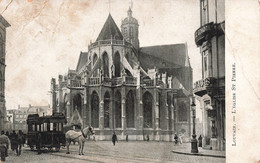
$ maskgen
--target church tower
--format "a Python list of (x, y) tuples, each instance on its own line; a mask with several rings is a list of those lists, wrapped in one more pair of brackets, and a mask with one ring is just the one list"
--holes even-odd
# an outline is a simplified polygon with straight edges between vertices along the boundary
[(122, 22), (121, 29), (121, 33), (122, 33), (125, 40), (130, 43), (138, 50), (139, 48), (138, 30), (139, 26), (138, 22), (132, 15), (132, 11), (130, 7), (127, 13), (128, 15)]

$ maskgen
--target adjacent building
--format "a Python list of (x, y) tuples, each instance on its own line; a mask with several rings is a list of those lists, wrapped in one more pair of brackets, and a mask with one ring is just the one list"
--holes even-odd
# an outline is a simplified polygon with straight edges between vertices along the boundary
[(210, 148), (214, 150), (225, 150), (225, 143), (226, 139), (225, 130), (225, 123), (226, 119), (225, 114), (225, 32), (225, 0), (217, 0), (213, 1), (207, 0), (200, 0), (200, 27), (196, 30), (195, 35), (195, 41), (196, 45), (200, 48), (202, 63), (202, 79), (194, 83), (194, 93), (200, 101), (200, 103), (203, 115), (202, 114), (203, 148)]
[(6, 120), (6, 109), (5, 92), (5, 69), (6, 65), (5, 61), (6, 49), (6, 28), (11, 26), (10, 25), (5, 19), (4, 19), (2, 15), (0, 15), (0, 130), (3, 130)]
[(8, 124), (12, 124), (7, 126), (6, 126), (5, 130), (8, 131), (16, 130), (15, 131), (21, 130), (25, 133), (27, 133), (27, 128), (28, 130), (27, 123), (27, 118), (29, 114), (39, 114), (39, 116), (49, 115), (53, 114), (52, 113), (50, 106), (33, 106), (29, 105), (28, 107), (22, 107), (18, 106), (18, 109), (7, 110), (7, 112)]
[(90, 42), (87, 52), (81, 52), (75, 70), (68, 70), (67, 75), (59, 75), (58, 80), (51, 78), (51, 105), (54, 112), (61, 112), (65, 114), (69, 125), (83, 127), (90, 125), (94, 127), (96, 135), (96, 139), (103, 140), (110, 140), (114, 130), (120, 139), (124, 139), (127, 134), (129, 140), (144, 140), (149, 136), (150, 140), (167, 141), (172, 141), (174, 133), (181, 133), (187, 142), (190, 138), (190, 108), (192, 92), (192, 69), (190, 65), (187, 47), (187, 43), (140, 47), (139, 41), (139, 25), (137, 20), (133, 17), (131, 8), (129, 8), (126, 18), (122, 21), (120, 30), (110, 14), (109, 14), (105, 23), (95, 42)]

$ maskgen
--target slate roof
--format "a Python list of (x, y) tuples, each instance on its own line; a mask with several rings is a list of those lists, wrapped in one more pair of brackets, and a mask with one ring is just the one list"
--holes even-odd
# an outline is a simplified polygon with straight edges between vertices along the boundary
[(116, 24), (111, 15), (109, 13), (109, 15), (100, 33), (99, 34), (99, 35), (96, 41), (102, 40), (106, 40), (111, 39), (111, 37), (114, 39), (119, 40), (123, 40), (123, 36)]
[[(140, 61), (142, 66), (143, 66), (142, 62), (143, 63), (147, 62), (147, 59), (149, 59), (149, 65), (152, 65), (153, 67), (147, 67), (147, 65), (144, 65), (144, 67), (149, 68), (153, 68), (155, 66), (159, 68), (167, 67), (172, 68), (186, 67), (190, 67), (189, 58), (187, 54), (187, 49), (186, 44), (172, 44), (170, 45), (161, 45), (157, 46), (141, 47), (140, 50)], [(157, 62), (160, 60), (161, 60), (161, 62)], [(164, 65), (161, 64), (163, 63)]]
[(77, 66), (76, 71), (79, 71), (88, 61), (88, 53), (86, 52), (81, 52), (79, 58)]

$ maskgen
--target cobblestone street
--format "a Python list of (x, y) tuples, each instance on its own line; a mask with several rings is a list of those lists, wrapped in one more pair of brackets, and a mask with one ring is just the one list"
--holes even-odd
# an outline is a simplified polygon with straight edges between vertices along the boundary
[(23, 148), (21, 156), (16, 156), (14, 152), (9, 150), (9, 157), (6, 158), (6, 162), (110, 162), (172, 162), (184, 162), (209, 163), (214, 162), (218, 163), (225, 162), (225, 158), (221, 158), (202, 156), (196, 156), (173, 153), (172, 150), (176, 150), (179, 148), (188, 148), (187, 144), (174, 146), (172, 143), (166, 142), (120, 142), (113, 146), (112, 142), (106, 141), (99, 141), (95, 142), (91, 141), (85, 142), (84, 154), (86, 154), (82, 156), (78, 155), (78, 145), (71, 145), (70, 150), (71, 154), (66, 154), (66, 148), (62, 149), (58, 152), (44, 152), (38, 156), (36, 151), (30, 151), (28, 147)]

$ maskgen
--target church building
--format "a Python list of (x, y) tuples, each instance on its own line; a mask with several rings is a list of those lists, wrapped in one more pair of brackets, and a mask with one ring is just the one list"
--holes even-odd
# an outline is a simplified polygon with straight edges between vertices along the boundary
[(149, 140), (164, 141), (172, 141), (174, 134), (182, 134), (185, 142), (189, 140), (191, 134), (190, 130), (191, 116), (190, 109), (192, 93), (192, 69), (190, 65), (186, 43), (141, 47), (139, 43), (139, 25), (137, 19), (133, 18), (131, 7), (127, 12), (127, 17), (121, 23), (121, 31), (109, 13), (105, 23), (95, 42), (90, 42), (87, 52), (81, 52), (75, 70), (68, 70), (67, 75), (59, 75), (58, 79), (51, 79), (51, 104), (54, 112), (61, 112), (65, 114), (69, 125), (77, 126), (81, 128), (90, 125), (94, 128), (97, 140), (111, 140), (111, 135), (115, 130), (119, 140), (125, 140), (128, 134), (128, 140), (145, 140), (149, 136)]

